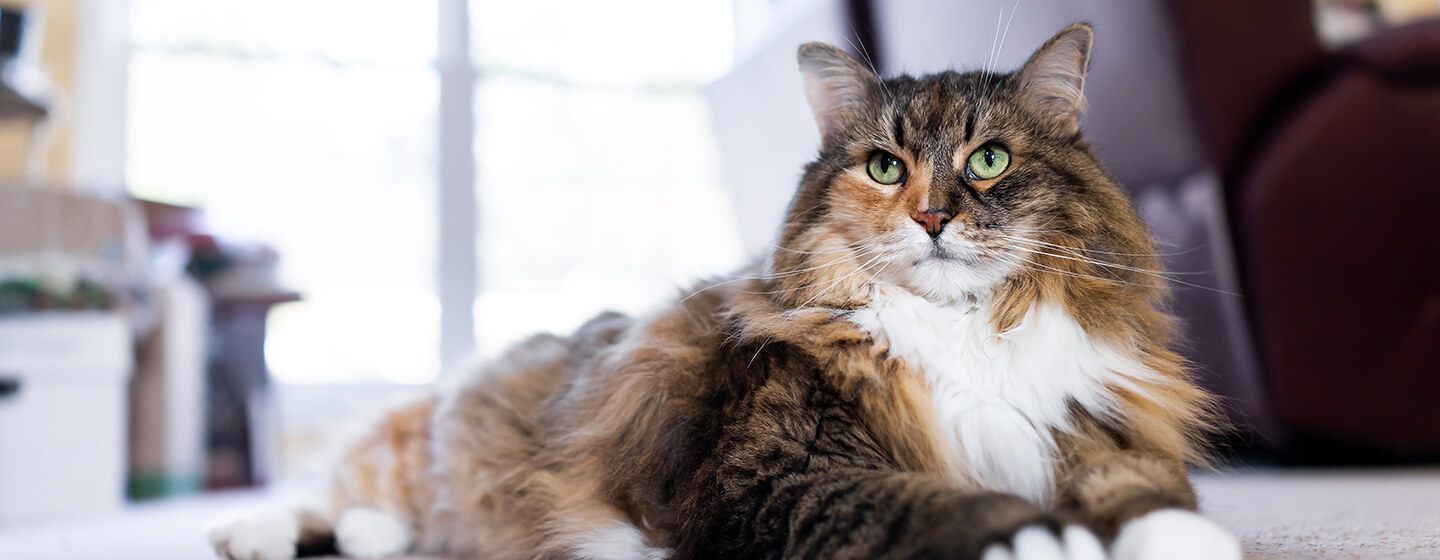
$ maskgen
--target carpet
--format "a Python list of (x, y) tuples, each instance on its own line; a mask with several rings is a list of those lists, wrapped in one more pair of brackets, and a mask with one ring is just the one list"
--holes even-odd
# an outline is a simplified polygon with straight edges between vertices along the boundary
[(1368, 471), (1255, 471), (1196, 477), (1203, 512), (1235, 531), (1244, 543), (1247, 559), (1440, 559), (1440, 470), (1372, 470)]

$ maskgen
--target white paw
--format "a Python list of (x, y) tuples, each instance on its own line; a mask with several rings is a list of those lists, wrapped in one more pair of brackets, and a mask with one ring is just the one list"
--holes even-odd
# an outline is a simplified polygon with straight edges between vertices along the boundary
[(907, 290), (896, 285), (882, 282), (873, 282), (868, 285), (869, 289), (869, 293), (872, 305), (879, 303), (881, 304), (917, 297)]
[(354, 508), (343, 512), (336, 523), (335, 530), (336, 545), (343, 556), (359, 558), (378, 558), (397, 555), (407, 552), (412, 542), (411, 530), (404, 520), (393, 514), (377, 510), (364, 508)]
[(1243, 556), (1240, 543), (1231, 532), (1215, 523), (1193, 512), (1175, 509), (1167, 509), (1153, 512), (1136, 519), (1123, 526), (1112, 547), (1113, 557), (1117, 560), (1240, 560)]
[(898, 286), (888, 283), (874, 282), (869, 284), (869, 304), (854, 311), (850, 317), (851, 322), (857, 325), (861, 330), (870, 334), (875, 338), (876, 345), (882, 349), (888, 349), (891, 329), (887, 328), (888, 324), (902, 323), (907, 324), (922, 316), (927, 304), (923, 299)]
[(667, 560), (670, 556), (670, 550), (650, 546), (645, 537), (636, 526), (629, 523), (617, 522), (612, 525), (590, 531), (582, 535), (571, 549), (572, 557), (581, 560)]
[(1098, 538), (1087, 529), (1076, 526), (1066, 527), (1059, 537), (1046, 527), (1033, 526), (1024, 528), (1016, 533), (1008, 547), (1002, 544), (992, 544), (983, 553), (982, 560), (1106, 560), (1106, 554)]
[(229, 560), (290, 560), (296, 557), (296, 547), (300, 534), (299, 518), (294, 512), (280, 511), (259, 515), (247, 516), (213, 526), (208, 533), (209, 541), (219, 557)]

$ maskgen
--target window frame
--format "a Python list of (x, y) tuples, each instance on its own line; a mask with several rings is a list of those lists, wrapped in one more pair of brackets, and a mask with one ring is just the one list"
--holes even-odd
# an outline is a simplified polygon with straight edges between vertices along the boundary
[[(483, 246), (482, 178), (476, 136), (480, 129), (475, 99), (489, 70), (494, 78), (515, 75), (514, 69), (487, 69), (477, 63), (471, 38), (475, 28), (471, 15), (471, 0), (436, 0), (436, 51), (430, 64), (439, 84), (436, 117), (436, 264), (434, 290), (440, 311), (437, 353), (439, 360), (438, 379), (465, 366), (473, 360), (479, 345), (475, 309), (486, 287), (479, 249)], [(130, 59), (144, 47), (133, 40), (130, 29), (132, 0), (83, 0), (76, 13), (80, 19), (78, 75), (76, 138), (90, 140), (88, 145), (77, 145), (75, 177), (88, 183), (111, 186), (116, 195), (126, 192), (128, 95), (113, 95), (108, 92), (128, 92)], [(83, 175), (77, 165), (101, 161)]]
[[(477, 248), (479, 239), (473, 94), (481, 74), (471, 60), (469, 0), (437, 0), (437, 51), (432, 64), (440, 83), (437, 111), (437, 224), (438, 231), (436, 295), (441, 309), (439, 342), (440, 376), (460, 365), (472, 355), (476, 345), (472, 308), (480, 290)], [(70, 172), (73, 182), (89, 190), (114, 195), (126, 193), (127, 123), (130, 60), (139, 49), (130, 30), (130, 0), (83, 0), (77, 11), (77, 87), (73, 101), (75, 109), (75, 143)]]

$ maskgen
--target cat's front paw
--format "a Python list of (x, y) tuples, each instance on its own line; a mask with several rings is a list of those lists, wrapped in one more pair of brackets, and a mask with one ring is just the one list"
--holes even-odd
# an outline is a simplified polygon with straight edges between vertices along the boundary
[(224, 560), (289, 560), (295, 558), (300, 534), (300, 524), (296, 515), (290, 512), (274, 512), (260, 515), (251, 515), (215, 524), (208, 532), (208, 538), (217, 555)]
[(989, 545), (982, 554), (981, 560), (1105, 560), (1107, 557), (1099, 539), (1090, 530), (1077, 526), (1068, 526), (1058, 533), (1046, 525), (1034, 525), (1019, 529), (1007, 543), (997, 543)]
[(871, 352), (874, 357), (884, 357), (890, 350), (890, 342), (882, 326), (882, 313), (887, 313), (896, 306), (917, 297), (896, 285), (880, 282), (868, 283), (868, 303), (851, 314), (851, 321), (859, 327), (862, 332), (872, 337)]
[(907, 290), (899, 286), (884, 282), (872, 282), (867, 285), (868, 289), (869, 305), (873, 307), (881, 306), (910, 298), (914, 298), (919, 297), (914, 295)]
[(1230, 531), (1194, 512), (1176, 509), (1166, 509), (1152, 512), (1129, 522), (1123, 526), (1112, 547), (1114, 560), (1240, 560), (1243, 556), (1240, 543)]
[(403, 519), (393, 514), (378, 510), (365, 508), (353, 508), (342, 513), (335, 526), (335, 536), (337, 548), (345, 557), (373, 559), (399, 555), (407, 552), (413, 542), (410, 528)]

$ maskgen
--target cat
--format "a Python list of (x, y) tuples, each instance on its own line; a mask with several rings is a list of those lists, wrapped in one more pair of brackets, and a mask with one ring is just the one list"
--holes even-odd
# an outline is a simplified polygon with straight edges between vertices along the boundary
[(1086, 23), (1062, 29), (1013, 73), (971, 72), (882, 79), (844, 51), (814, 42), (797, 52), (806, 94), (822, 136), (819, 158), (807, 165), (773, 253), (737, 276), (702, 283), (647, 317), (603, 314), (567, 336), (536, 335), (451, 388), (391, 412), (343, 459), (325, 500), (219, 525), (209, 536), (222, 558), (275, 560), (330, 543), (346, 556), (377, 557), (413, 553), (484, 559), (929, 558), (978, 559), (1239, 559), (1241, 545), (1227, 530), (1199, 515), (1186, 464), (1206, 464), (1205, 435), (1213, 426), (1212, 397), (1191, 383), (1185, 362), (1174, 350), (1176, 321), (1164, 311), (1167, 289), (1151, 236), (1126, 196), (1081, 137), (1079, 122), (1093, 34)]

